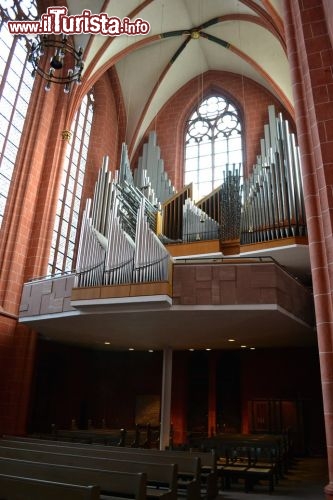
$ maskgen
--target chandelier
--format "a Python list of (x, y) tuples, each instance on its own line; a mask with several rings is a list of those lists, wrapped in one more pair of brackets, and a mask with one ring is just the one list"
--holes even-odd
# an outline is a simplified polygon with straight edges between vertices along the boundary
[[(32, 63), (33, 68), (32, 75), (34, 77), (38, 74), (46, 80), (45, 90), (49, 91), (52, 83), (64, 85), (64, 92), (69, 93), (74, 82), (80, 85), (84, 63), (82, 59), (83, 51), (82, 46), (77, 50), (70, 42), (67, 35), (54, 36), (44, 35), (32, 42), (27, 60)], [(46, 65), (43, 59), (44, 55), (51, 55), (49, 65)]]

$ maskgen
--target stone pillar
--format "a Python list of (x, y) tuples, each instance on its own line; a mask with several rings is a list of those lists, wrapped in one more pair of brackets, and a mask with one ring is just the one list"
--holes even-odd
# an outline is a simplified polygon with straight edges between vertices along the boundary
[(163, 354), (163, 364), (162, 387), (161, 410), (161, 418), (160, 441), (160, 450), (164, 450), (169, 445), (170, 437), (170, 427), (171, 405), (171, 398), (172, 376), (172, 349), (168, 347), (164, 349)]
[(326, 499), (333, 499), (333, 323), (333, 307), (332, 300), (333, 278), (333, 242), (332, 238), (333, 216), (333, 51), (323, 4), (322, 0), (303, 1), (297, 0), (293, 1), (285, 0), (284, 7), (287, 50), (290, 65), (295, 105), (296, 126), (300, 148), (311, 265), (318, 340), (326, 433), (329, 475), (329, 483), (325, 489)]

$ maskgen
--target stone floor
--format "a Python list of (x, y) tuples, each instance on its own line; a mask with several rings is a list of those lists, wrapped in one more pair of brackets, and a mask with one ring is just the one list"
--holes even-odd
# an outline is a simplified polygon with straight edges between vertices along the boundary
[(324, 487), (328, 482), (327, 461), (322, 458), (304, 458), (296, 460), (284, 478), (280, 480), (272, 494), (268, 493), (266, 484), (256, 485), (254, 491), (249, 493), (245, 493), (241, 484), (232, 485), (232, 489), (220, 492), (218, 500), (302, 500), (325, 500)]

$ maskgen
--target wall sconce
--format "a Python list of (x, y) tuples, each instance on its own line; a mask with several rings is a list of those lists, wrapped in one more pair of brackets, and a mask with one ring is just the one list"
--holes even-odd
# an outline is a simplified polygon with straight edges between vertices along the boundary
[[(63, 84), (65, 93), (69, 93), (73, 82), (80, 84), (81, 80), (84, 63), (82, 59), (83, 51), (81, 46), (77, 51), (66, 35), (60, 35), (60, 37), (43, 35), (31, 44), (31, 46), (28, 57), (28, 61), (32, 63), (33, 67), (32, 76), (35, 77), (37, 73), (46, 80), (45, 90), (49, 91), (52, 83)], [(50, 58), (50, 64), (47, 66), (42, 60), (44, 55), (52, 54), (53, 50), (53, 54)]]

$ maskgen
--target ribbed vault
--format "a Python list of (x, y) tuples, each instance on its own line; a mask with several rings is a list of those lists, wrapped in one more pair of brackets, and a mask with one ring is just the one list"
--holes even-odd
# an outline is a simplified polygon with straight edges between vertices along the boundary
[(150, 32), (145, 35), (127, 36), (77, 35), (77, 43), (84, 46), (85, 64), (83, 93), (106, 71), (113, 65), (118, 73), (127, 115), (126, 141), (132, 154), (140, 142), (146, 129), (159, 111), (178, 90), (192, 79), (210, 70), (231, 72), (251, 79), (268, 89), (292, 115), (293, 107), (289, 68), (286, 54), (280, 0), (268, 0), (262, 1), (244, 0), (119, 0), (90, 2), (75, 0), (68, 0), (69, 15), (80, 14), (85, 7), (94, 13), (103, 12), (123, 20), (126, 16), (133, 22), (139, 18), (150, 23)]

